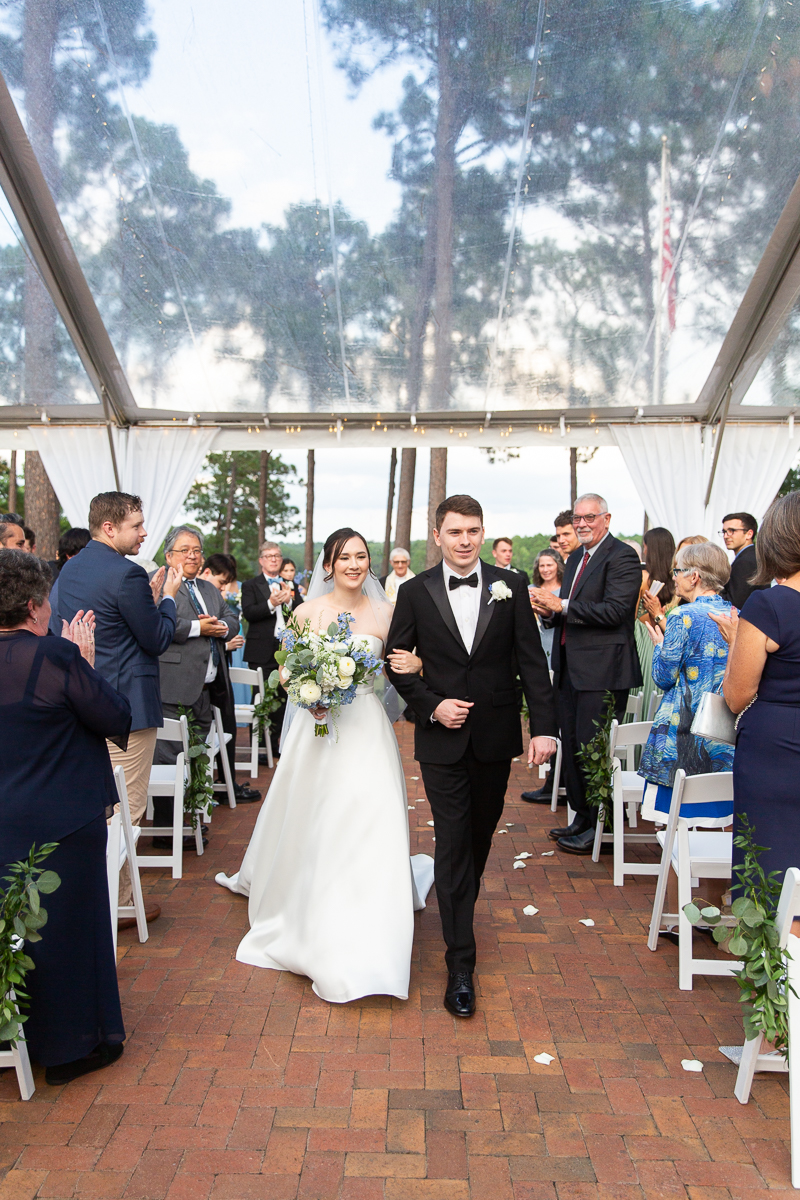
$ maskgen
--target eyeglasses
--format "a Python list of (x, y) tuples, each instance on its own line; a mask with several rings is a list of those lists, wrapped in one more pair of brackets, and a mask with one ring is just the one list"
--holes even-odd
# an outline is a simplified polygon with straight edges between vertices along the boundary
[(573, 514), (573, 526), (577, 526), (582, 523), (593, 524), (600, 516), (604, 516), (608, 514), (593, 514), (581, 515)]
[(694, 572), (697, 568), (673, 568), (672, 573), (673, 578), (675, 578), (680, 574), (685, 573), (689, 573)]
[(738, 526), (740, 527), (725, 527), (718, 531), (722, 536), (727, 534), (731, 534), (737, 532), (747, 532), (744, 527)]
[(261, 559), (282, 559), (282, 555), (277, 552), (265, 552), (258, 557)]
[(174, 547), (171, 552), (175, 554), (184, 556), (186, 558), (198, 558), (203, 556), (203, 551), (199, 548), (180, 548)]

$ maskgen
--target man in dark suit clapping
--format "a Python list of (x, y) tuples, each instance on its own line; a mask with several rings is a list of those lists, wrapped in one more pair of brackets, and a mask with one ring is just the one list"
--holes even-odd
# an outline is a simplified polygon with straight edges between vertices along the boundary
[[(266, 682), (270, 673), (278, 666), (274, 656), (280, 645), (279, 637), (285, 626), (284, 606), (296, 607), (304, 601), (297, 588), (293, 590), (279, 574), (283, 558), (281, 548), (276, 542), (263, 542), (258, 560), (261, 573), (242, 584), (242, 615), (249, 625), (244, 650), (244, 657), (250, 669), (262, 668)], [(278, 755), (285, 703), (283, 698), (282, 706), (271, 716), (270, 733), (273, 755)]]
[(617, 720), (624, 716), (629, 690), (643, 683), (634, 634), (636, 610), (641, 583), (641, 562), (632, 548), (609, 534), (610, 515), (606, 501), (594, 493), (581, 496), (574, 505), (573, 522), (580, 546), (568, 556), (559, 598), (541, 587), (533, 592), (532, 601), (537, 612), (556, 627), (551, 658), (558, 710), (568, 802), (577, 815), (567, 827), (550, 830), (550, 837), (566, 852), (591, 855), (597, 812), (586, 803), (586, 780), (576, 757), (578, 749), (595, 735), (608, 690), (614, 694)]

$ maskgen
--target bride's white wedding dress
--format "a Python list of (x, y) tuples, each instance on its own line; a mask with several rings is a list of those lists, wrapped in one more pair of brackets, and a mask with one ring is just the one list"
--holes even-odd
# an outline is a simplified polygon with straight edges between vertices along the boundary
[[(306, 711), (297, 712), (287, 733), (280, 760), (238, 874), (216, 876), (218, 883), (248, 897), (249, 930), (238, 947), (237, 960), (255, 966), (290, 971), (311, 978), (317, 996), (338, 1004), (369, 995), (386, 994), (407, 999), (413, 936), (413, 910), (422, 908), (433, 879), (433, 860), (428, 854), (410, 857), (406, 790), (397, 738), (371, 683), (359, 686), (355, 699), (337, 715), (338, 734), (331, 718), (328, 737), (314, 737), (314, 718)], [(384, 643), (370, 634), (372, 653), (381, 656)]]

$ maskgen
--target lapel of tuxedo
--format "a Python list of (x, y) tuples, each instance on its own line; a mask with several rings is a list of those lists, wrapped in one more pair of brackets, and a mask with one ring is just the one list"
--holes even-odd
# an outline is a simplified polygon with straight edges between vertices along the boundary
[[(570, 599), (576, 598), (589, 576), (598, 569), (601, 564), (610, 551), (616, 539), (610, 534), (590, 557), (586, 567), (576, 585)], [(580, 559), (577, 570), (580, 571)]]
[(489, 590), (492, 582), (501, 578), (500, 571), (481, 562), (480, 566), (481, 580), (479, 585), (480, 595), (479, 613), (470, 657), (474, 656), (499, 603), (505, 603), (509, 601), (491, 601)]
[(446, 593), (442, 564), (440, 563), (426, 578), (424, 583), (447, 627), (464, 653), (468, 653), (460, 633)]

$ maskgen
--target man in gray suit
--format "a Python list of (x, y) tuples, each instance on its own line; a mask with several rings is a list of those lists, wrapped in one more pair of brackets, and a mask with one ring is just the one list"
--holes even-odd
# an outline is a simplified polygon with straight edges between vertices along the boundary
[[(168, 566), (180, 570), (183, 579), (175, 598), (177, 612), (176, 627), (172, 643), (160, 656), (160, 682), (164, 717), (177, 717), (180, 706), (191, 709), (203, 737), (209, 732), (213, 717), (212, 708), (223, 700), (229, 686), (224, 644), (239, 632), (239, 622), (214, 585), (197, 577), (203, 565), (203, 547), (201, 534), (189, 526), (178, 526), (170, 531), (165, 541), (165, 556)], [(154, 824), (164, 826), (172, 825), (172, 801), (167, 798), (154, 798)], [(160, 740), (156, 744), (155, 763), (174, 763), (180, 748), (178, 744)]]

